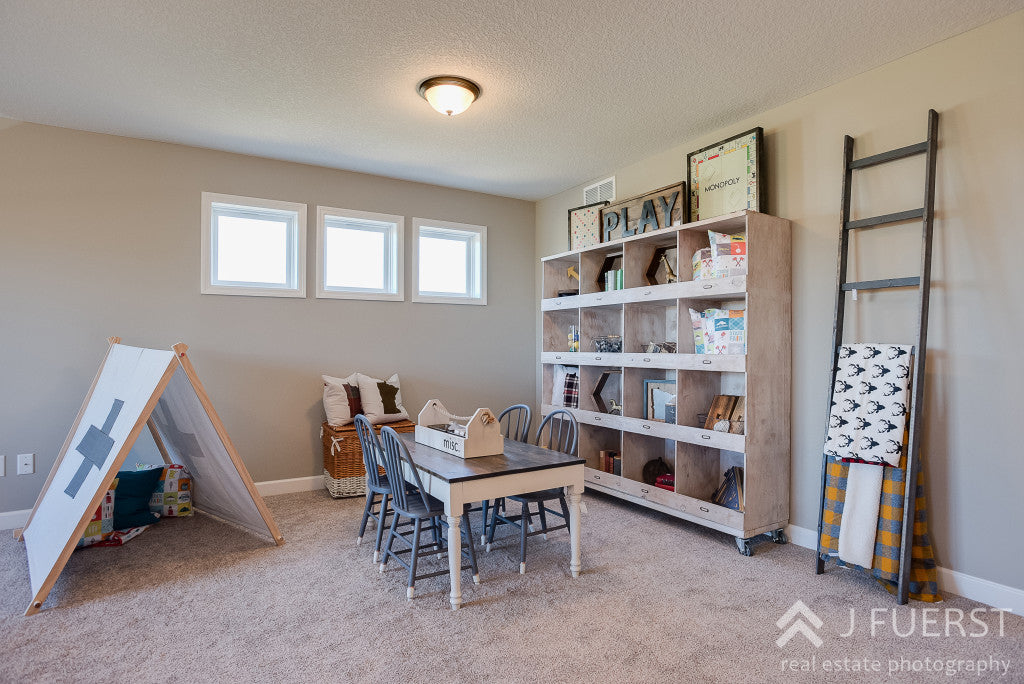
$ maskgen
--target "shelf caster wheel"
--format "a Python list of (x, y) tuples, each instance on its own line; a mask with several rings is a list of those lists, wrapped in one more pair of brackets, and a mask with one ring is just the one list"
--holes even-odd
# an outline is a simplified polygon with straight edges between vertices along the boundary
[(753, 545), (751, 541), (752, 540), (736, 537), (735, 541), (738, 551), (741, 555), (749, 557), (753, 555)]
[(767, 533), (771, 539), (773, 543), (780, 544), (784, 544), (788, 543), (788, 538), (785, 533), (782, 529), (778, 529)]

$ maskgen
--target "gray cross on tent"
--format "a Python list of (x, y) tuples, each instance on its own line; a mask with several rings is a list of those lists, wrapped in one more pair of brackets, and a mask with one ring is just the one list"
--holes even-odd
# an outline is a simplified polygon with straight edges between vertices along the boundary
[(124, 404), (122, 400), (116, 398), (101, 429), (92, 424), (75, 450), (83, 456), (83, 460), (75, 474), (64, 491), (70, 498), (74, 499), (92, 467), (101, 468), (108, 457), (114, 443), (109, 434)]

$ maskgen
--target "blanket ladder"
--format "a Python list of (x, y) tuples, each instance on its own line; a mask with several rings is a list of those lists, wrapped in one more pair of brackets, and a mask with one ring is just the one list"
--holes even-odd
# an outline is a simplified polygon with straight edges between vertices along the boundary
[[(926, 141), (855, 160), (853, 156), (854, 138), (845, 135), (844, 148), (844, 173), (842, 186), (841, 224), (832, 350), (832, 366), (828, 396), (832, 398), (839, 357), (839, 349), (843, 342), (846, 293), (862, 290), (880, 290), (894, 288), (917, 287), (919, 292), (917, 339), (913, 349), (914, 369), (912, 379), (904, 502), (897, 595), (900, 605), (908, 603), (911, 554), (915, 516), (917, 472), (919, 461), (925, 364), (929, 307), (936, 159), (938, 127), (938, 113), (934, 110), (929, 110)], [(853, 282), (847, 281), (847, 266), (850, 230), (922, 219), (922, 240), (919, 276)], [(850, 221), (852, 171), (919, 155), (926, 154), (924, 193), (922, 208)], [(821, 542), (826, 494), (828, 457), (823, 454), (816, 552), (816, 574), (824, 573)], [(826, 412), (826, 438), (828, 433), (829, 408)]]

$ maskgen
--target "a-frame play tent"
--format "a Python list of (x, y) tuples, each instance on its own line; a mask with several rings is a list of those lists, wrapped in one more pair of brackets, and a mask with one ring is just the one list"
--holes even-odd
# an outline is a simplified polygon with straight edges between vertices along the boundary
[(25, 542), (33, 597), (25, 615), (38, 612), (66, 564), (95, 511), (144, 427), (149, 429), (165, 462), (183, 464), (194, 477), (193, 508), (265, 537), (268, 533), (279, 546), (284, 541), (205, 391), (186, 353), (188, 346), (180, 342), (170, 351), (121, 346), (119, 337), (111, 337), (109, 349), (23, 529), (14, 535)]

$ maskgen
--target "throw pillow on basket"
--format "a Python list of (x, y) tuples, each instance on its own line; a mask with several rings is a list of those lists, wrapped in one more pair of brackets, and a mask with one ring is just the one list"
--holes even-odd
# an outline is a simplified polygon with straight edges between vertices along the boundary
[(409, 416), (402, 403), (399, 377), (396, 373), (386, 380), (382, 380), (357, 373), (360, 399), (363, 413), (371, 423), (375, 425), (403, 420), (408, 420)]
[(322, 375), (323, 385), (323, 403), (328, 423), (332, 425), (346, 425), (354, 422), (354, 417), (363, 411), (361, 400), (359, 381), (360, 373), (354, 373), (346, 378), (339, 378), (326, 375)]

